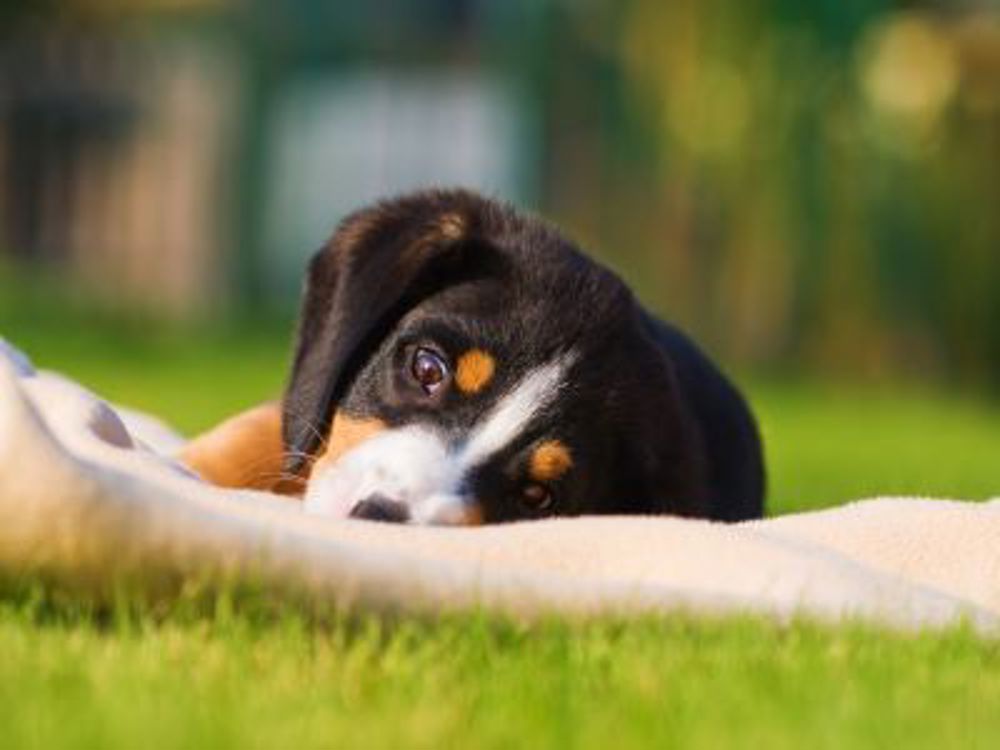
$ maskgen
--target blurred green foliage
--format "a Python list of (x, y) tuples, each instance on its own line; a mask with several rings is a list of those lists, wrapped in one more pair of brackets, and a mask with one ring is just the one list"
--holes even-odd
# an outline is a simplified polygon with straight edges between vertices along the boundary
[[(586, 50), (596, 66), (573, 77), (574, 84), (593, 93), (593, 68), (612, 82), (599, 112), (598, 138), (564, 154), (555, 173), (573, 176), (573, 191), (552, 187), (551, 197), (567, 224), (578, 226), (660, 309), (682, 319), (738, 361), (749, 363), (801, 362), (831, 373), (912, 375), (1000, 382), (1000, 61), (1000, 18), (986, 9), (959, 13), (937, 4), (877, 0), (825, 3), (629, 0), (593, 16), (567, 11), (560, 33), (571, 38), (566, 47)], [(578, 118), (559, 101), (552, 118)]]

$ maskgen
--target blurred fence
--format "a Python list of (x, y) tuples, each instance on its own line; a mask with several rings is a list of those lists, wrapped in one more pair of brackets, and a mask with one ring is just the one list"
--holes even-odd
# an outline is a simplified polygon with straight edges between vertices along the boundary
[(0, 32), (0, 253), (57, 267), (112, 294), (176, 312), (216, 310), (220, 301), (291, 308), (301, 264), (345, 210), (381, 194), (425, 183), (462, 183), (543, 210), (625, 275), (654, 307), (695, 330), (731, 361), (757, 365), (804, 364), (843, 373), (904, 373), (1000, 382), (1000, 10), (992, 0), (959, 2), (712, 0), (599, 2), (468, 0), (348, 4), (301, 0), (278, 4), (254, 0), (121, 3), (92, 0), (11, 14)]
[(3, 119), (0, 123), (0, 203), (3, 246), (16, 257), (50, 266), (108, 293), (175, 311), (209, 299), (218, 283), (228, 229), (224, 186), (220, 181), (231, 111), (224, 103), (233, 96), (218, 58), (205, 65), (205, 55), (219, 56), (217, 51), (169, 44), (150, 45), (100, 29), (55, 28), (42, 34), (9, 38), (0, 51)]

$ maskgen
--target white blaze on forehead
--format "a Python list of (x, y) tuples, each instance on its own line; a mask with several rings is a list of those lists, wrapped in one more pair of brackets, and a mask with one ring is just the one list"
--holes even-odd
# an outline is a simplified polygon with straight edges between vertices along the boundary
[(567, 354), (543, 366), (532, 371), (501, 398), (480, 424), (476, 426), (460, 453), (461, 463), (467, 469), (481, 463), (504, 448), (524, 432), (534, 418), (552, 402), (564, 384), (565, 373), (572, 362)]
[(567, 354), (530, 372), (503, 395), (467, 437), (450, 444), (441, 432), (428, 425), (416, 425), (384, 431), (356, 447), (321, 474), (310, 479), (304, 503), (307, 512), (346, 518), (358, 502), (377, 494), (405, 504), (414, 523), (460, 524), (468, 507), (475, 499), (463, 495), (463, 484), (469, 472), (515, 441), (559, 393), (572, 358)]

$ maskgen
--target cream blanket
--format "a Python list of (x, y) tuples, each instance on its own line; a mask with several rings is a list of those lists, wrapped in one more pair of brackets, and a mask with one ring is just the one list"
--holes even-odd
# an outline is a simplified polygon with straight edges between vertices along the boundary
[(784, 619), (799, 614), (824, 620), (856, 618), (902, 628), (946, 625), (961, 620), (994, 632), (1000, 622), (1000, 504), (913, 499), (876, 499), (834, 509), (733, 525), (667, 518), (580, 518), (463, 529), (400, 526), (359, 521), (334, 521), (303, 515), (297, 503), (264, 493), (221, 490), (207, 485), (167, 458), (178, 438), (153, 420), (117, 411), (77, 384), (53, 374), (35, 372), (24, 356), (0, 341), (0, 575), (40, 577), (87, 596), (106, 594), (122, 581), (155, 595), (171, 595), (194, 580), (203, 586), (252, 585), (273, 594), (347, 608), (424, 614), (479, 609), (525, 619), (548, 615), (634, 614), (683, 610), (699, 613), (759, 613)]

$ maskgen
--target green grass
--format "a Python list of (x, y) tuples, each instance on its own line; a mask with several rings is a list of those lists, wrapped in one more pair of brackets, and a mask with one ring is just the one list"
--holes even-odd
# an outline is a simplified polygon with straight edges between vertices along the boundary
[[(144, 611), (124, 604), (110, 612), (88, 612), (32, 582), (0, 596), (0, 747), (261, 747), (792, 747), (1000, 747), (1000, 643), (957, 630), (908, 636), (850, 624), (834, 628), (803, 622), (781, 625), (751, 619), (696, 619), (682, 615), (629, 622), (551, 623), (527, 629), (473, 615), (436, 622), (356, 620), (309, 621), (300, 612), (259, 612), (251, 602), (234, 606), (224, 598), (204, 610)], [(905, 492), (978, 498), (999, 494), (1000, 412), (986, 402), (912, 389), (893, 391), (760, 381), (748, 388), (767, 436), (773, 513), (819, 507), (866, 495)], [(287, 352), (286, 331), (268, 325), (201, 331), (84, 317), (31, 315), (0, 297), (0, 331), (31, 352), (39, 365), (63, 370), (115, 400), (151, 410), (191, 432), (229, 413), (280, 391)]]
[(891, 494), (921, 495), (979, 500), (1000, 495), (1000, 410), (995, 403), (913, 387), (904, 388), (758, 383), (750, 385), (749, 394), (761, 420), (771, 480), (769, 510), (775, 514), (825, 507), (852, 499)]
[(848, 625), (833, 631), (801, 622), (782, 628), (742, 619), (721, 621), (674, 618), (576, 626), (553, 623), (528, 630), (471, 617), (434, 624), (360, 622), (317, 628), (290, 617), (263, 625), (241, 615), (97, 628), (87, 621), (40, 622), (23, 606), (0, 608), (0, 731), (5, 747), (348, 747), (585, 747), (932, 747), (993, 748), (1000, 735), (1000, 650), (958, 630), (938, 636), (900, 637)]

